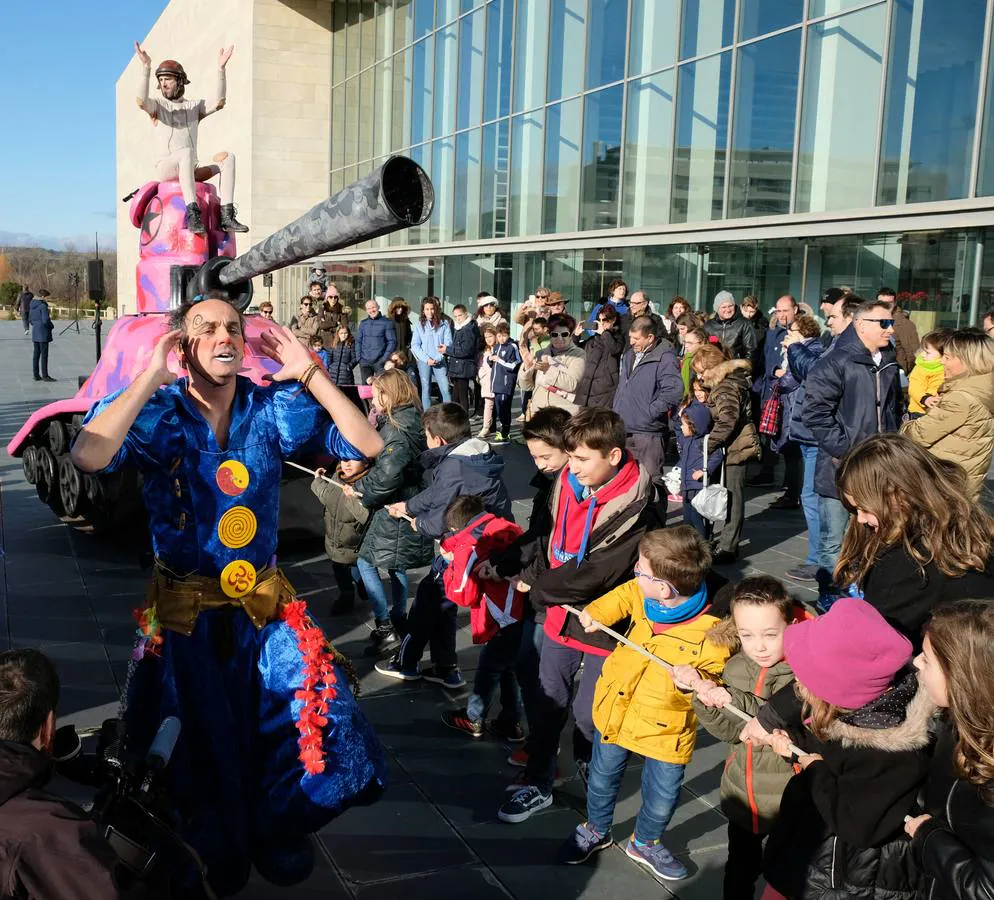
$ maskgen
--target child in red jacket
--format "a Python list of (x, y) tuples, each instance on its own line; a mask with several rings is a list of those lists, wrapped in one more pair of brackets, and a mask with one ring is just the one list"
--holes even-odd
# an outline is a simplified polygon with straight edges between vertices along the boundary
[(446, 598), (454, 603), (471, 608), (471, 630), (474, 644), (485, 644), (479, 658), (473, 688), (465, 709), (447, 711), (442, 714), (444, 724), (477, 740), (483, 736), (485, 716), (496, 688), (500, 687), (501, 711), (495, 722), (495, 731), (506, 740), (516, 744), (525, 738), (520, 722), (521, 696), (516, 674), (526, 601), (523, 594), (507, 579), (484, 579), (475, 571), (479, 563), (489, 559), (491, 554), (505, 550), (523, 533), (519, 526), (486, 512), (483, 499), (475, 494), (456, 497), (446, 509), (445, 523), (449, 533), (441, 542), (442, 556), (450, 562), (443, 575)]

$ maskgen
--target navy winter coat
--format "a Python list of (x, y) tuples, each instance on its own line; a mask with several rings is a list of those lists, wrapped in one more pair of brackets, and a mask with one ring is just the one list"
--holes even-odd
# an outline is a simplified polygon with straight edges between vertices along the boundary
[(677, 407), (683, 395), (683, 384), (675, 354), (668, 343), (655, 343), (633, 370), (635, 351), (630, 347), (622, 354), (618, 385), (612, 409), (624, 419), (627, 432), (656, 433), (665, 431), (668, 426), (669, 413)]
[(512, 395), (515, 389), (518, 370), (523, 362), (518, 346), (514, 341), (510, 339), (503, 344), (498, 343), (494, 349), (499, 361), (490, 363), (492, 371), (491, 387), (494, 394)]
[(349, 346), (344, 344), (324, 350), (328, 357), (327, 367), (330, 378), (337, 385), (355, 385), (354, 370), (357, 360), (354, 346)]
[(481, 339), (478, 324), (472, 319), (468, 319), (463, 326), (453, 325), (451, 342), (448, 346), (445, 354), (449, 378), (475, 380), (477, 373), (477, 357)]
[(433, 477), (428, 487), (407, 501), (408, 514), (415, 518), (418, 532), (428, 538), (439, 539), (447, 532), (444, 521), (446, 508), (452, 500), (461, 495), (480, 495), (483, 499), (485, 511), (513, 522), (512, 504), (503, 481), (504, 460), (485, 441), (477, 438), (468, 438), (458, 442), (430, 449), (422, 453), (420, 462), (426, 475), (430, 473)]
[(826, 354), (812, 367), (805, 383), (806, 391), (802, 420), (809, 429), (819, 448), (814, 486), (820, 496), (837, 497), (835, 475), (838, 462), (847, 451), (866, 438), (874, 434), (897, 431), (900, 424), (903, 398), (895, 352), (891, 346), (881, 350), (881, 364), (875, 365), (870, 354), (858, 337), (854, 326), (850, 325), (840, 336), (832, 352)]
[(380, 314), (375, 318), (366, 318), (359, 324), (355, 341), (355, 353), (360, 364), (372, 367), (378, 370), (382, 369), (383, 365), (397, 346), (396, 331), (393, 321)]
[(773, 386), (778, 380), (774, 374), (777, 369), (781, 367), (782, 353), (782, 342), (788, 330), (778, 324), (775, 329), (768, 331), (762, 346), (763, 360), (763, 368), (762, 375), (757, 386), (756, 392), (760, 394), (760, 402), (763, 403), (772, 394)]
[(784, 407), (783, 424), (781, 432), (781, 441), (792, 440), (800, 444), (816, 445), (816, 441), (808, 428), (804, 425), (802, 416), (806, 395), (805, 381), (812, 367), (828, 350), (819, 338), (813, 338), (790, 346), (787, 351), (788, 370), (780, 381)]
[[(689, 438), (683, 434), (681, 423), (677, 421), (676, 438), (680, 454), (681, 490), (700, 491), (703, 487), (703, 480), (695, 480), (692, 476), (693, 472), (704, 469), (703, 456), (705, 438), (712, 426), (712, 417), (707, 407), (695, 399), (686, 408), (681, 415), (687, 415), (694, 426), (696, 433)], [(712, 449), (709, 442), (707, 467), (709, 482), (713, 482), (719, 476), (723, 454), (721, 449)]]
[(39, 297), (34, 297), (31, 301), (29, 312), (29, 321), (32, 341), (45, 343), (53, 341), (54, 325), (50, 317), (49, 305), (45, 300)]

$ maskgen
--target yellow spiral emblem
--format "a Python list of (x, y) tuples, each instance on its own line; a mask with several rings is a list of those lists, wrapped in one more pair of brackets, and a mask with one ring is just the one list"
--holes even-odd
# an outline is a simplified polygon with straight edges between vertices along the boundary
[(246, 560), (236, 560), (229, 563), (221, 572), (220, 581), (222, 590), (225, 595), (234, 599), (240, 598), (253, 589), (255, 585), (257, 576), (254, 566)]
[(256, 534), (257, 528), (257, 521), (253, 512), (245, 506), (235, 506), (223, 514), (218, 524), (218, 535), (223, 545), (231, 549), (239, 549), (250, 543)]

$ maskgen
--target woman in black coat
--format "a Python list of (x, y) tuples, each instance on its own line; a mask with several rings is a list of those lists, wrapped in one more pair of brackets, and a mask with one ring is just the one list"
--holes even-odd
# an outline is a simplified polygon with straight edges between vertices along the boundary
[(618, 314), (612, 306), (606, 304), (598, 312), (596, 321), (597, 333), (583, 344), (585, 353), (584, 370), (574, 397), (578, 407), (593, 406), (611, 409), (619, 378), (620, 359), (624, 348)]
[(387, 318), (393, 322), (396, 334), (396, 349), (409, 352), (412, 340), (412, 327), (410, 319), (410, 309), (403, 297), (397, 296), (391, 302), (388, 309)]
[(480, 331), (475, 319), (468, 314), (465, 306), (458, 305), (453, 308), (452, 341), (444, 350), (453, 400), (469, 412), (470, 408), (469, 385), (477, 377), (477, 357), (481, 343)]
[[(374, 611), (375, 626), (371, 636), (373, 655), (395, 649), (400, 643), (397, 627), (404, 627), (408, 589), (407, 570), (421, 567), (431, 563), (434, 549), (433, 542), (416, 531), (403, 519), (390, 517), (384, 506), (391, 503), (408, 500), (423, 489), (423, 472), (419, 457), (427, 449), (416, 388), (404, 371), (395, 368), (379, 374), (373, 380), (374, 405), (382, 412), (378, 429), (385, 446), (370, 472), (361, 481), (361, 501), (372, 515), (360, 548), (357, 565)], [(378, 569), (388, 570), (392, 589), (392, 610), (379, 575)]]

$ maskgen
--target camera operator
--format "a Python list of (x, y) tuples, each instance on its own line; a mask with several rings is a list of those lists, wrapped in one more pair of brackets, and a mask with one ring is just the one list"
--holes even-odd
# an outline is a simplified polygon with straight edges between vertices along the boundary
[(0, 653), (0, 900), (105, 900), (139, 896), (118, 888), (114, 873), (116, 858), (97, 825), (86, 817), (84, 810), (43, 790), (53, 773), (52, 749), (56, 727), (55, 711), (60, 689), (58, 676), (51, 661), (38, 650), (24, 649)]

